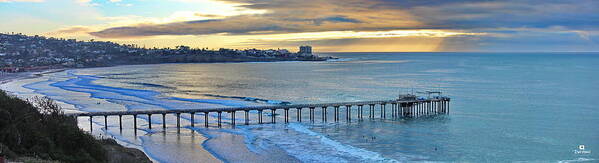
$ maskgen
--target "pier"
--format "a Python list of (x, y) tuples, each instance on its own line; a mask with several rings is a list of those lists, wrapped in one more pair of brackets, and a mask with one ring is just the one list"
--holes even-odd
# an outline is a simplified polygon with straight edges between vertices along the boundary
[[(328, 109), (332, 107), (333, 122), (339, 122), (343, 115), (346, 122), (351, 122), (354, 115), (358, 121), (365, 120), (364, 107), (368, 107), (367, 113), (370, 120), (379, 117), (386, 120), (389, 115), (392, 119), (399, 118), (417, 118), (417, 117), (449, 113), (449, 106), (450, 98), (438, 96), (437, 97), (419, 98), (417, 96), (408, 94), (409, 95), (400, 95), (398, 99), (392, 100), (369, 101), (307, 104), (278, 105), (258, 106), (230, 107), (205, 108), (193, 109), (169, 110), (147, 110), (125, 111), (96, 112), (76, 113), (66, 114), (75, 117), (89, 117), (91, 131), (94, 117), (103, 117), (104, 123), (104, 127), (108, 129), (108, 122), (107, 118), (110, 116), (118, 116), (119, 120), (119, 129), (123, 129), (122, 116), (133, 116), (133, 126), (136, 131), (137, 127), (137, 117), (140, 115), (147, 115), (148, 128), (152, 130), (152, 116), (162, 115), (162, 128), (166, 128), (166, 115), (172, 115), (176, 116), (176, 126), (179, 130), (181, 126), (181, 114), (189, 114), (192, 127), (196, 125), (195, 116), (199, 113), (203, 113), (204, 123), (204, 127), (209, 127), (209, 115), (216, 114), (216, 122), (218, 127), (222, 127), (222, 112), (229, 113), (231, 126), (236, 126), (236, 113), (240, 112), (244, 113), (244, 125), (250, 125), (250, 111), (257, 111), (257, 124), (264, 124), (263, 118), (264, 112), (270, 113), (270, 123), (276, 123), (277, 111), (283, 111), (284, 123), (289, 123), (290, 111), (296, 112), (296, 122), (302, 122), (302, 110), (308, 110), (310, 123), (316, 122), (315, 113), (317, 110), (321, 110), (321, 122), (327, 122)], [(390, 106), (390, 112), (387, 111), (387, 106)], [(378, 108), (379, 116), (375, 115)], [(340, 114), (341, 109), (345, 114)], [(351, 113), (355, 111), (355, 115)]]

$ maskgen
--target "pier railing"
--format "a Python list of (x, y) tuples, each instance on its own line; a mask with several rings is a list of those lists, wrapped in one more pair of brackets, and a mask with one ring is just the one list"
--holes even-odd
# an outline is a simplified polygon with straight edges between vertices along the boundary
[(189, 114), (191, 119), (191, 126), (195, 126), (195, 115), (202, 112), (204, 116), (204, 126), (209, 127), (209, 114), (213, 113), (217, 113), (217, 126), (221, 127), (223, 111), (231, 115), (230, 122), (232, 126), (236, 125), (236, 118), (235, 113), (240, 112), (245, 112), (245, 125), (250, 125), (249, 111), (258, 111), (258, 124), (264, 123), (262, 117), (264, 111), (270, 111), (271, 123), (276, 123), (276, 111), (280, 110), (284, 110), (284, 122), (289, 124), (289, 111), (293, 109), (296, 114), (296, 121), (302, 122), (302, 109), (309, 109), (309, 121), (315, 122), (315, 109), (320, 109), (322, 114), (321, 118), (323, 122), (327, 122), (327, 112), (328, 108), (333, 108), (334, 117), (333, 121), (338, 122), (340, 118), (339, 110), (345, 108), (345, 117), (346, 121), (350, 122), (352, 117), (352, 110), (357, 111), (357, 119), (362, 120), (364, 117), (364, 106), (368, 106), (368, 118), (372, 119), (376, 118), (375, 111), (377, 104), (380, 110), (380, 118), (387, 118), (387, 113), (386, 106), (391, 105), (391, 117), (396, 118), (401, 117), (414, 118), (427, 115), (448, 114), (450, 98), (446, 97), (437, 97), (433, 98), (408, 100), (391, 100), (369, 101), (328, 103), (310, 104), (277, 105), (259, 106), (225, 107), (172, 110), (146, 110), (124, 111), (95, 112), (75, 113), (71, 113), (66, 115), (77, 117), (89, 117), (91, 131), (93, 124), (92, 119), (96, 116), (104, 117), (104, 127), (108, 128), (107, 116), (119, 116), (119, 127), (122, 131), (122, 116), (133, 116), (134, 129), (137, 129), (137, 115), (147, 115), (148, 119), (149, 128), (152, 129), (152, 115), (162, 115), (162, 127), (166, 128), (165, 116), (168, 114), (175, 114), (177, 121), (177, 128), (180, 128), (180, 123), (181, 114)]

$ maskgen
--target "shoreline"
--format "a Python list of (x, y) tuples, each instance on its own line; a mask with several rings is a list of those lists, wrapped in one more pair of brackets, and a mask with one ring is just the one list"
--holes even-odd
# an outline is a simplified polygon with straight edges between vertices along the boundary
[[(102, 148), (104, 148), (107, 152), (108, 157), (113, 159), (113, 161), (140, 161), (145, 159), (139, 154), (142, 153), (148, 161), (155, 162), (157, 161), (153, 159), (143, 150), (135, 147), (128, 146), (121, 144), (118, 140), (110, 138), (108, 139), (101, 139), (91, 133), (84, 131), (93, 136), (96, 140), (102, 144)], [(6, 75), (2, 75), (0, 79), (0, 86), (7, 84), (13, 82), (18, 82), (19, 80), (40, 78), (47, 74), (62, 72), (69, 69), (50, 69), (41, 71), (23, 72), (13, 73)], [(0, 90), (6, 92), (9, 96), (13, 96), (18, 98), (22, 100), (27, 100), (19, 97), (19, 95), (9, 90), (3, 89), (0, 87)], [(64, 109), (65, 108), (62, 103), (56, 103)], [(42, 160), (38, 160), (35, 158), (38, 161), (44, 161)], [(129, 160), (133, 158), (135, 160)], [(24, 159), (20, 157), (19, 159)]]
[[(90, 67), (82, 68), (71, 68), (51, 69), (39, 71), (24, 72), (12, 73), (5, 75), (0, 76), (0, 86), (15, 82), (19, 82), (19, 80), (34, 79), (43, 77), (47, 74), (56, 73), (71, 70), (93, 68), (109, 67), (124, 66), (132, 66), (130, 65), (117, 65), (113, 66)], [(161, 162), (153, 158), (151, 154), (142, 146), (138, 146), (129, 144), (123, 141), (116, 138), (109, 138), (109, 140), (114, 140), (122, 149), (115, 147), (110, 148), (112, 151), (110, 157), (121, 157), (124, 155), (132, 153), (142, 153), (149, 159), (153, 162)], [(202, 160), (196, 160), (194, 161), (207, 162), (224, 162), (215, 155), (204, 147), (203, 144), (210, 139), (208, 137), (202, 136), (203, 138), (202, 142), (196, 144), (196, 147), (200, 149), (199, 153), (204, 156)], [(4, 91), (9, 95), (17, 97), (20, 97), (20, 95), (10, 90), (0, 87), (0, 90)], [(57, 101), (57, 104), (64, 108), (76, 108), (73, 106), (64, 106), (70, 104)], [(90, 133), (92, 136), (96, 137), (98, 141), (106, 141), (100, 138), (99, 140), (96, 134)], [(118, 150), (123, 151), (128, 151), (126, 153), (113, 152)], [(108, 146), (113, 145), (114, 147), (114, 144), (108, 144)], [(77, 109), (76, 111), (81, 111)], [(20, 99), (27, 100), (22, 98)]]
[(71, 69), (69, 68), (61, 68), (59, 69), (50, 69), (39, 71), (22, 72), (12, 73), (6, 73), (2, 75), (0, 75), (0, 85), (6, 84), (10, 82), (17, 81), (15, 80), (30, 79), (40, 77), (41, 77), (46, 74), (55, 73), (65, 71)]
[[(28, 133), (21, 130), (35, 130), (39, 132), (17, 136), (22, 140), (29, 143), (13, 143), (14, 139), (5, 139), (0, 142), (0, 156), (2, 156), (4, 161), (13, 162), (61, 162), (86, 161), (127, 162), (152, 162), (152, 160), (140, 150), (124, 146), (111, 139), (100, 139), (78, 127), (76, 119), (57, 112), (50, 114), (41, 111), (45, 109), (63, 110), (59, 107), (55, 107), (57, 104), (53, 100), (34, 101), (25, 100), (7, 92), (0, 90), (0, 99), (5, 102), (0, 109), (4, 113), (8, 113), (8, 117), (32, 116), (39, 118), (39, 120), (29, 121), (16, 121), (5, 123), (0, 126), (5, 129), (12, 125), (24, 125), (17, 129), (13, 129), (11, 133), (2, 133), (5, 137), (11, 134)], [(85, 143), (87, 147), (78, 146), (71, 143), (63, 143), (66, 141), (72, 141), (78, 143)], [(56, 144), (53, 146), (39, 147), (45, 144)], [(72, 151), (78, 151), (78, 153), (72, 153)]]
[[(57, 73), (69, 70), (87, 69), (124, 66), (149, 65), (174, 64), (214, 64), (237, 63), (265, 63), (263, 62), (211, 62), (209, 63), (169, 63), (147, 64), (120, 65), (108, 66), (89, 67), (81, 68), (71, 68), (51, 69), (39, 71), (29, 72), (23, 72), (15, 73), (7, 75), (6, 74), (7, 78), (0, 78), (0, 86), (4, 85), (5, 87), (0, 87), (0, 89), (4, 89), (13, 87), (17, 88), (23, 86), (18, 84), (19, 80), (26, 80), (30, 79), (37, 80), (34, 78), (41, 78), (48, 74)], [(196, 148), (196, 155), (201, 155), (201, 159), (197, 159), (193, 161), (208, 162), (224, 162), (228, 159), (221, 158), (221, 156), (213, 151), (209, 150), (210, 149), (204, 145), (212, 138), (200, 133), (202, 138), (199, 142), (195, 144)], [(161, 162), (160, 158), (152, 155), (156, 154), (154, 149), (146, 149), (145, 145), (141, 145), (132, 144), (126, 140), (122, 140), (116, 137), (113, 137), (109, 140), (115, 140), (117, 143), (125, 148), (132, 148), (141, 152), (153, 162)], [(70, 111), (82, 111), (71, 104), (57, 101), (64, 109), (66, 105), (73, 110)], [(6, 84), (13, 82), (16, 84), (13, 86), (6, 87)], [(275, 61), (278, 62), (307, 62), (305, 61)], [(12, 94), (19, 97), (18, 93), (7, 91), (7, 93)], [(150, 136), (153, 134), (149, 133), (148, 135), (144, 134), (137, 137), (139, 138), (146, 136)], [(35, 93), (35, 95), (39, 95), (44, 96), (43, 94)], [(91, 135), (96, 135), (99, 134), (95, 132)], [(294, 157), (292, 156), (286, 155), (285, 157)], [(85, 130), (82, 126), (78, 127)], [(107, 102), (102, 102), (100, 103), (104, 104)], [(197, 132), (196, 130), (191, 132)]]
[(8, 83), (15, 80), (28, 79), (37, 77), (41, 77), (41, 75), (52, 73), (60, 72), (68, 70), (84, 69), (95, 68), (111, 67), (124, 66), (147, 65), (173, 64), (217, 64), (222, 63), (220, 64), (233, 63), (263, 63), (286, 62), (324, 62), (338, 59), (340, 58), (327, 58), (320, 60), (279, 60), (275, 59), (271, 60), (244, 61), (227, 61), (205, 62), (181, 62), (149, 63), (140, 63), (122, 64), (112, 65), (98, 66), (78, 67), (80, 68), (74, 67), (53, 68), (37, 71), (32, 71), (0, 74), (0, 85)]

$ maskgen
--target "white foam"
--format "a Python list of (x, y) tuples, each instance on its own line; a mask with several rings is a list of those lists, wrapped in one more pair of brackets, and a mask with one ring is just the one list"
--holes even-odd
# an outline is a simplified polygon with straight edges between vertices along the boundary
[[(156, 92), (104, 86), (82, 81), (89, 79), (88, 76), (79, 76), (71, 72), (51, 75), (43, 80), (39, 80), (29, 85), (29, 88), (35, 90), (35, 93), (44, 94), (70, 105), (79, 106), (77, 109), (90, 111), (96, 110), (94, 108), (101, 110), (108, 110), (108, 108), (96, 108), (102, 106), (114, 106), (110, 108), (120, 110), (131, 109), (135, 110), (159, 107), (174, 109), (187, 108), (191, 105), (205, 104), (208, 105), (246, 105), (250, 102), (237, 101), (231, 100), (199, 99), (189, 99), (167, 98), (156, 96)], [(249, 137), (247, 144), (251, 144), (255, 145), (259, 148), (268, 148), (268, 145), (275, 145), (286, 151), (291, 155), (305, 162), (350, 162), (357, 160), (371, 162), (398, 162), (395, 160), (385, 158), (378, 153), (340, 143), (329, 138), (323, 135), (312, 131), (300, 124), (290, 124), (288, 127), (296, 132), (288, 132), (278, 129), (256, 130), (254, 127), (242, 132)], [(138, 145), (144, 148), (148, 148), (144, 145), (129, 143), (132, 145)], [(258, 152), (263, 151), (255, 148), (252, 152)], [(128, 139), (119, 137), (121, 141), (128, 141)], [(97, 101), (102, 101), (102, 105), (97, 105)], [(114, 133), (108, 133), (114, 136), (119, 135)], [(273, 103), (279, 101), (268, 101)]]
[(592, 162), (597, 160), (598, 159), (584, 158), (576, 158), (578, 159), (568, 160), (564, 160), (558, 161), (559, 163), (563, 163), (578, 162)]
[(319, 138), (320, 142), (323, 144), (331, 146), (338, 151), (360, 158), (361, 160), (371, 162), (371, 161), (380, 162), (398, 162), (397, 160), (386, 158), (378, 153), (370, 151), (360, 148), (354, 147), (350, 145), (343, 144), (339, 142), (333, 140), (321, 134), (312, 131), (300, 124), (293, 123), (287, 126), (297, 131), (311, 136)]

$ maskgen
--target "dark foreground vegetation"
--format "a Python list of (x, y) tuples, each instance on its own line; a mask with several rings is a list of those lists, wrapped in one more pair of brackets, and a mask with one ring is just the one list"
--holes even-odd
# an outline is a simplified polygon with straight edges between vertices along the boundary
[(7, 95), (4, 91), (0, 90), (0, 156), (4, 156), (10, 160), (44, 160), (43, 162), (49, 162), (45, 160), (62, 162), (151, 162), (141, 151), (134, 149), (122, 147), (113, 140), (97, 140), (91, 135), (78, 128), (76, 123), (76, 119), (63, 115), (61, 108), (51, 100), (46, 98), (35, 98), (29, 101), (25, 101), (18, 98)]

